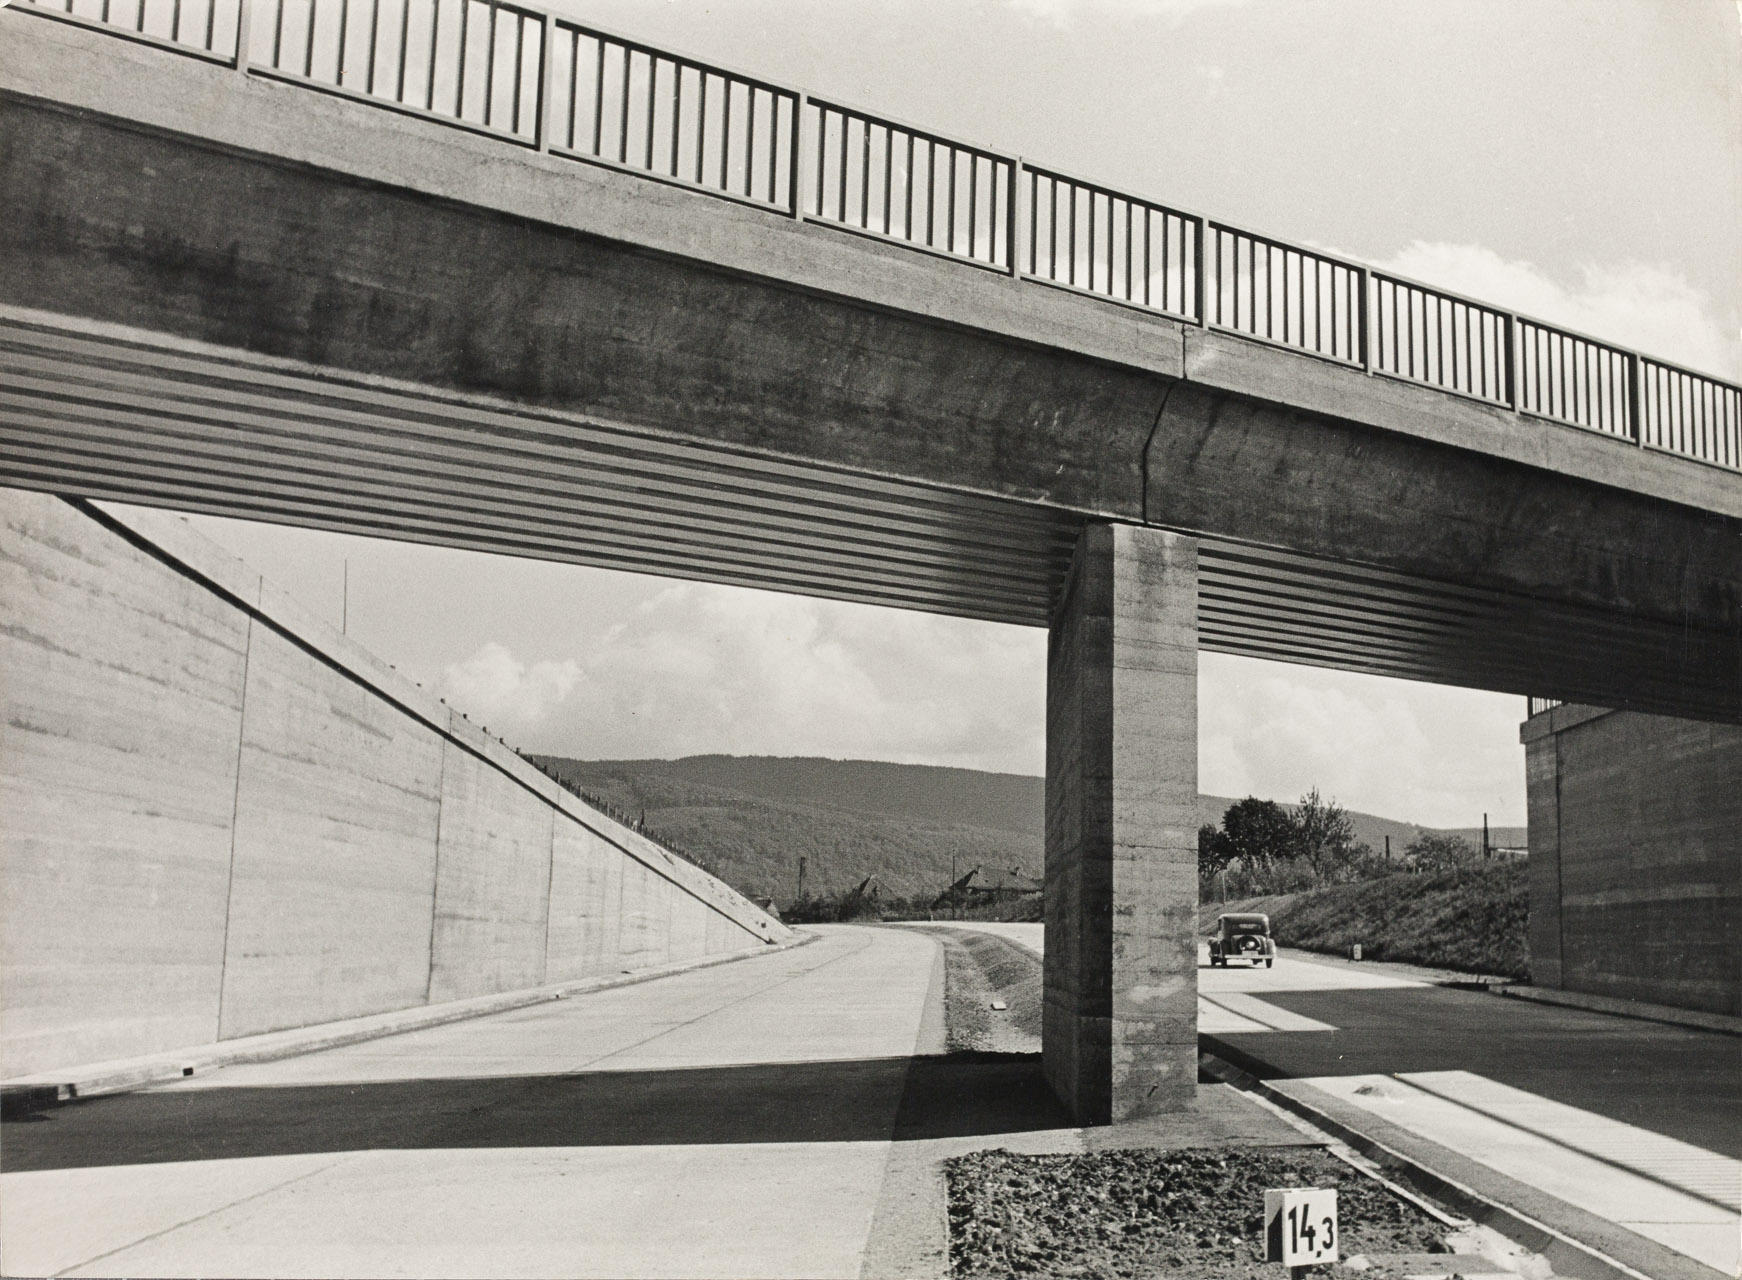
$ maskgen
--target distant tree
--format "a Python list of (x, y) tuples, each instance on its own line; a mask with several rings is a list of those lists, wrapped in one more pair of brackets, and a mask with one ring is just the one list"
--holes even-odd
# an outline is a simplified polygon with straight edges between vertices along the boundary
[(1310, 865), (1316, 883), (1332, 883), (1352, 869), (1357, 848), (1352, 820), (1344, 809), (1333, 800), (1324, 800), (1315, 786), (1301, 800), (1293, 817), (1297, 854)]
[(1474, 863), (1478, 857), (1477, 851), (1471, 843), (1455, 835), (1436, 832), (1423, 832), (1410, 842), (1404, 853), (1417, 867), (1428, 870), (1443, 870)]
[(1366, 842), (1358, 840), (1353, 847), (1344, 874), (1344, 879), (1351, 882), (1375, 879), (1395, 873), (1398, 868)]
[(1200, 876), (1212, 876), (1225, 870), (1236, 856), (1232, 843), (1219, 827), (1213, 824), (1202, 824), (1198, 832), (1198, 868)]
[(1254, 870), (1266, 868), (1296, 856), (1298, 849), (1298, 830), (1290, 814), (1276, 802), (1249, 796), (1228, 807), (1223, 816), (1222, 834), (1230, 851), (1229, 859), (1238, 859)]

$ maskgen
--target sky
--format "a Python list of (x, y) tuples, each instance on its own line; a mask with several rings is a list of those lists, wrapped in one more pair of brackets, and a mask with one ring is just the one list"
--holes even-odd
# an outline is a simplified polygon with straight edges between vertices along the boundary
[[(1742, 378), (1742, 13), (1733, 0), (1077, 0), (555, 0), (561, 14), (931, 127), (1173, 205), (1342, 254), (1719, 374)], [(417, 679), (524, 749), (588, 757), (672, 757), (702, 752), (882, 759), (1038, 774), (1044, 761), (1044, 632), (804, 598), (195, 517), (195, 525)], [(1524, 822), (1521, 698), (1203, 654), (1200, 671), (1200, 789), (1292, 801), (1313, 785), (1349, 807), (1437, 826)]]

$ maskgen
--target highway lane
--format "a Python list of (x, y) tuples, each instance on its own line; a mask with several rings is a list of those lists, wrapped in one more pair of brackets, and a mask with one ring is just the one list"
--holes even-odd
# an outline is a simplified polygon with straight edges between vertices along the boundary
[(859, 1277), (933, 981), (938, 949), (927, 939), (890, 930), (840, 928), (793, 950), (290, 1059), (228, 1068), (175, 1084), (58, 1107), (6, 1125), (0, 1176), (0, 1274), (150, 1276), (660, 1276)]
[[(1340, 1104), (1341, 1114), (1368, 1117), (1426, 1140), (1423, 1150), (1446, 1152), (1497, 1174), (1493, 1188), (1531, 1191), (1573, 1207), (1571, 1224), (1590, 1217), (1621, 1228), (1697, 1266), (1675, 1273), (1736, 1275), (1742, 1262), (1742, 1048), (1733, 1036), (1513, 1000), (1426, 982), (1403, 967), (1343, 964), (1286, 951), (1273, 968), (1211, 968), (1199, 953), (1200, 1028), (1206, 1047), (1263, 1077), (1307, 1087)], [(986, 930), (1041, 955), (1043, 925), (952, 924)]]
[[(1045, 1087), (1034, 1052), (947, 1054), (944, 940), (907, 929), (818, 925), (818, 940), (799, 948), (278, 1061), (233, 1066), (162, 1086), (55, 1107), (6, 1121), (0, 1152), (0, 1275), (234, 1276), (751, 1277), (946, 1278), (950, 1268), (941, 1160), (991, 1146), (1032, 1154), (1081, 1153), (1103, 1136), (1076, 1129)], [(1227, 1086), (1207, 1087), (1193, 1112), (1120, 1140), (1138, 1146), (1299, 1145), (1300, 1132)]]

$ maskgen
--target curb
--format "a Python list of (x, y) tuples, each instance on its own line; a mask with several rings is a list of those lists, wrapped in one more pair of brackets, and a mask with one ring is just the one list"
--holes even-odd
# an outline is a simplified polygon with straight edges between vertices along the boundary
[(1678, 1026), (1733, 1036), (1742, 1036), (1742, 1018), (1696, 1010), (1686, 1010), (1618, 997), (1529, 986), (1509, 983), (1488, 988), (1493, 994), (1512, 999), (1547, 1005), (1578, 1009), (1637, 1020)]
[(739, 952), (602, 977), (585, 979), (291, 1029), (132, 1059), (114, 1060), (0, 1081), (0, 1118), (12, 1118), (76, 1100), (125, 1092), (234, 1065), (270, 1061), (435, 1027), (580, 995), (613, 989), (797, 948), (817, 940), (818, 934), (793, 929), (791, 939)]
[[(1262, 1064), (1212, 1036), (1201, 1036), (1200, 1058), (1207, 1071), (1228, 1083), (1256, 1094), (1329, 1133), (1399, 1177), (1409, 1188), (1547, 1258), (1556, 1275), (1583, 1280), (1653, 1280), (1652, 1276), (1426, 1165), (1420, 1160), (1357, 1129), (1256, 1074)], [(1677, 1273), (1688, 1278), (1721, 1276), (1710, 1268), (1676, 1254), (1687, 1265)], [(1656, 1280), (1667, 1280), (1662, 1272)]]
[(1518, 980), (1502, 975), (1449, 969), (1411, 962), (1368, 957), (1358, 962), (1343, 952), (1327, 952), (1278, 945), (1278, 957), (1294, 957), (1313, 963), (1362, 971), (1386, 970), (1427, 985), (1473, 990), (1490, 990)]

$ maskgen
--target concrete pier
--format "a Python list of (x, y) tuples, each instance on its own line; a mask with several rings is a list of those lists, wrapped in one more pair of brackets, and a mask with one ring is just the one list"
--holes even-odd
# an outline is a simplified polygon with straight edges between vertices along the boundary
[(1098, 524), (1084, 530), (1049, 637), (1047, 719), (1045, 1067), (1049, 1083), (1081, 1123), (1098, 1123), (1184, 1108), (1196, 1097), (1196, 1048), (1197, 542), (1192, 538), (1137, 526)]

